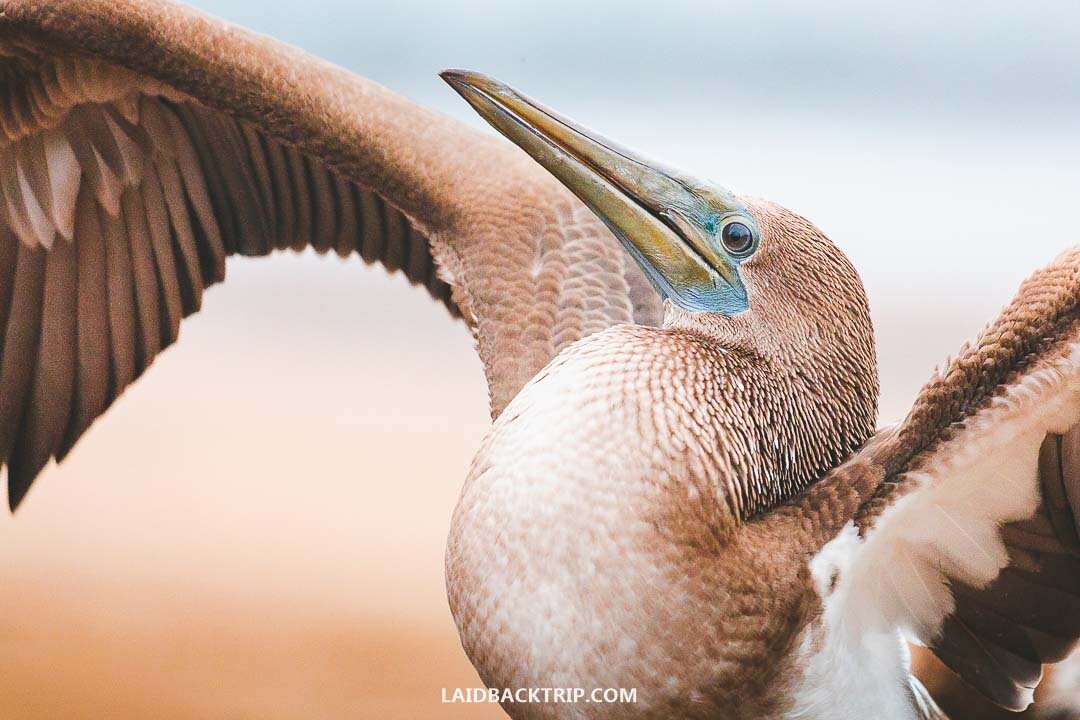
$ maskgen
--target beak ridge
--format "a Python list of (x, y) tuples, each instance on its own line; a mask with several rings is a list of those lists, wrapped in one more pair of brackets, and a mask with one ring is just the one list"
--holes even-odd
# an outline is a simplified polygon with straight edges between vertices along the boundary
[(602, 219), (639, 264), (661, 296), (691, 311), (719, 311), (731, 314), (747, 309), (746, 293), (734, 261), (720, 249), (715, 236), (716, 220), (725, 215), (746, 210), (731, 194), (721, 189), (701, 191), (705, 184), (686, 180), (560, 115), (499, 82), (480, 73), (448, 69), (440, 74), (487, 122), (540, 163)]

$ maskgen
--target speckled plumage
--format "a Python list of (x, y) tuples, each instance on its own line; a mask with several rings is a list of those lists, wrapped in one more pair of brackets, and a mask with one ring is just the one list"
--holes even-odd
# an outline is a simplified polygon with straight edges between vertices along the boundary
[[(692, 315), (669, 306), (664, 330), (623, 325), (588, 337), (564, 351), (520, 392), (498, 419), (478, 453), (453, 521), (447, 560), (449, 598), (467, 650), (490, 687), (633, 686), (642, 694), (632, 716), (614, 706), (606, 710), (618, 717), (741, 717), (753, 717), (780, 699), (767, 697), (769, 673), (757, 672), (775, 647), (791, 641), (795, 606), (802, 606), (799, 573), (759, 544), (745, 542), (743, 522), (778, 504), (846, 457), (871, 434), (876, 410), (877, 380), (869, 311), (857, 275), (840, 252), (806, 221), (767, 202), (747, 201), (764, 232), (761, 249), (743, 268), (752, 300), (749, 312), (733, 317)], [(514, 717), (565, 717), (555, 707), (542, 710), (507, 708)], [(795, 280), (788, 269), (797, 257), (814, 269)], [(758, 692), (746, 675), (754, 667)]]
[[(669, 304), (662, 329), (659, 297), (599, 218), (520, 152), (295, 50), (159, 0), (0, 0), (0, 342), (0, 456), (9, 471), (9, 502), (16, 505), (46, 462), (63, 457), (87, 428), (178, 334), (182, 318), (199, 309), (203, 289), (224, 278), (225, 257), (308, 247), (352, 254), (404, 273), (471, 326), (486, 373), (495, 425), (478, 453), (454, 518), (447, 556), (449, 597), (466, 651), (492, 687), (638, 687), (634, 705), (508, 705), (514, 718), (866, 717), (866, 699), (889, 701), (893, 717), (934, 717), (931, 703), (907, 675), (900, 631), (921, 640), (999, 704), (1021, 705), (1040, 663), (1063, 658), (1080, 632), (1079, 574), (1080, 438), (1068, 429), (1074, 418), (1079, 254), (1073, 251), (1024, 286), (1007, 313), (928, 385), (905, 423), (872, 437), (878, 388), (871, 325), (861, 282), (843, 255), (807, 221), (766, 201), (741, 199), (762, 232), (762, 246), (736, 270), (750, 309), (742, 314), (690, 313)], [(875, 586), (890, 561), (915, 567), (888, 598)], [(876, 635), (863, 645), (837, 628), (837, 616)], [(929, 524), (920, 508), (945, 507), (946, 520)], [(958, 547), (987, 561), (957, 559)]]
[(0, 183), (0, 366), (0, 457), (9, 469), (9, 500), (14, 507), (50, 458), (62, 458), (88, 427), (179, 333), (182, 318), (200, 309), (203, 290), (225, 278), (225, 257), (306, 248), (359, 256), (405, 275), (470, 323), (488, 379), (493, 416), (559, 349), (581, 337), (619, 322), (659, 323), (659, 300), (601, 222), (520, 152), (295, 49), (168, 2), (130, 0), (74, 0), (43, 3), (5, 0), (0, 10)]
[[(989, 698), (1006, 707), (1023, 710), (1040, 678), (1043, 665), (1065, 658), (1080, 640), (1080, 552), (1077, 531), (1080, 467), (1075, 451), (1080, 415), (1080, 249), (1072, 249), (1024, 282), (1010, 306), (925, 385), (904, 423), (880, 433), (870, 445), (799, 499), (803, 513), (811, 509), (823, 538), (831, 539), (849, 522), (857, 554), (876, 541), (899, 558), (889, 572), (927, 590), (930, 601), (878, 602), (877, 614), (904, 623), (910, 636), (927, 645)], [(858, 592), (868, 593), (878, 571), (871, 569)]]
[[(1066, 458), (1056, 473), (1037, 456), (1047, 434), (1066, 433), (1080, 420), (1080, 358), (1076, 345), (1077, 254), (1068, 254), (1027, 282), (999, 320), (923, 391), (907, 421), (880, 434), (819, 485), (793, 497), (868, 435), (877, 392), (872, 337), (862, 286), (842, 255), (808, 223), (779, 208), (758, 203), (749, 208), (752, 225), (763, 228), (759, 247), (734, 270), (750, 302), (747, 311), (684, 312), (686, 299), (669, 294), (663, 330), (616, 328), (584, 339), (561, 354), (507, 406), (476, 457), (454, 520), (447, 556), (448, 589), (465, 648), (489, 687), (588, 686), (618, 680), (639, 689), (645, 699), (628, 708), (503, 704), (513, 718), (650, 717), (930, 718), (941, 714), (909, 670), (905, 638), (931, 645), (945, 661), (1001, 706), (1024, 709), (1045, 663), (1060, 660), (1080, 636), (1080, 598), (1073, 597), (1080, 568), (1066, 534), (1039, 531), (1038, 541), (999, 535), (1002, 523), (1037, 523), (1050, 508), (1038, 494), (1068, 496), (1078, 474)], [(704, 252), (693, 227), (659, 231), (652, 222), (695, 202), (692, 179), (669, 185), (670, 173), (652, 174), (637, 158), (488, 77), (454, 70), (447, 80), (492, 124), (539, 161), (615, 227), (622, 242), (652, 270), (701, 283), (693, 256), (665, 250), (671, 244)], [(1051, 509), (1072, 519), (1076, 507), (1064, 502)], [(733, 267), (719, 256), (706, 262), (729, 273)], [(1048, 552), (1066, 555), (1053, 563), (1031, 555)], [(636, 202), (628, 211), (618, 192)]]

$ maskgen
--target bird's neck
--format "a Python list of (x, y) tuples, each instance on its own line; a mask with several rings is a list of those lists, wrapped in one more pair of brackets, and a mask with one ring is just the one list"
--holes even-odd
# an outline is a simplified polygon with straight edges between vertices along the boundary
[[(777, 715), (776, 680), (789, 674), (792, 644), (817, 607), (807, 584), (804, 555), (791, 535), (808, 525), (795, 516), (786, 526), (763, 522), (740, 523), (800, 490), (857, 441), (862, 430), (816, 392), (830, 381), (797, 364), (784, 364), (752, 342), (684, 329), (622, 325), (597, 333), (568, 348), (521, 390), (495, 422), (474, 461), (454, 515), (447, 552), (449, 601), (467, 651), (489, 687), (541, 687), (557, 676), (567, 683), (589, 685), (602, 677), (640, 689), (652, 709), (639, 709), (639, 717), (658, 715), (689, 697), (708, 696), (707, 704), (685, 712), (718, 716)], [(619, 628), (630, 641), (612, 645), (612, 628)]]
[(718, 328), (686, 328), (672, 322), (671, 330), (693, 336), (711, 358), (708, 371), (716, 376), (711, 383), (723, 396), (706, 400), (708, 406), (717, 408), (715, 421), (721, 428), (720, 449), (731, 479), (724, 490), (739, 522), (759, 516), (807, 488), (864, 443), (872, 434), (876, 417), (877, 379), (872, 354), (869, 363), (861, 358), (837, 357), (807, 345), (804, 338), (757, 337), (735, 323)]

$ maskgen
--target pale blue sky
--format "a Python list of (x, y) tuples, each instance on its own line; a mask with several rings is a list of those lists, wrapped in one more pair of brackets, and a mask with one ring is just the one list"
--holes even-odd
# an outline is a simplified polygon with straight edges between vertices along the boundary
[[(912, 0), (904, 3), (822, 2), (595, 2), (559, 0), (538, 4), (488, 0), (472, 2), (310, 0), (302, 5), (241, 0), (197, 0), (203, 9), (295, 44), (481, 128), (484, 124), (435, 75), (441, 68), (458, 66), (487, 72), (626, 145), (747, 194), (775, 200), (815, 221), (852, 259), (867, 286), (878, 329), (886, 390), (893, 386), (890, 369), (928, 368), (995, 314), (1023, 278), (1080, 239), (1077, 221), (1080, 188), (1080, 3)], [(330, 292), (324, 264), (310, 257), (300, 263), (284, 258), (266, 263), (237, 263), (231, 271), (247, 295), (311, 281)], [(915, 342), (930, 317), (942, 331), (937, 342)], [(352, 273), (342, 293), (369, 282), (367, 273)], [(371, 286), (371, 300), (386, 301), (383, 287)], [(906, 380), (914, 390), (924, 370)]]
[(348, 0), (309, 0), (300, 4), (244, 0), (199, 0), (194, 4), (234, 21), (317, 51), (324, 57), (413, 95), (426, 96), (436, 90), (435, 72), (446, 66), (467, 66), (504, 76), (537, 92), (550, 89), (590, 95), (601, 91), (611, 102), (628, 102), (659, 94), (667, 102), (696, 104), (727, 97), (733, 104), (767, 108), (794, 105), (829, 115), (835, 112), (902, 112), (922, 116), (929, 123), (944, 115), (976, 113), (1009, 125), (1054, 123), (1076, 118), (1080, 101), (1080, 5), (1070, 0), (1025, 2), (1001, 0), (874, 2), (729, 2), (666, 0), (660, 2), (557, 0), (541, 3), (508, 2), (504, 0), (359, 2)]
[(558, 0), (541, 4), (485, 0), (470, 2), (310, 0), (303, 4), (223, 0), (197, 0), (202, 9), (296, 44), (472, 124), (483, 125), (435, 75), (439, 69), (456, 66), (486, 71), (617, 140), (738, 190), (777, 200), (814, 220), (855, 259), (873, 293), (880, 287), (943, 293), (944, 282), (969, 294), (993, 287), (1002, 301), (1022, 277), (1065, 246), (1080, 241), (1073, 212), (1080, 196), (1080, 5), (1071, 1), (1014, 3), (1001, 0), (940, 3), (932, 0), (885, 4), (856, 2), (593, 2)]

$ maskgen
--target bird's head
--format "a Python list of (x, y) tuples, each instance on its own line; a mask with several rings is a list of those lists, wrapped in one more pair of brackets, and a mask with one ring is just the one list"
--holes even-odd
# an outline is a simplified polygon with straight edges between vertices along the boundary
[(873, 334), (865, 291), (856, 271), (841, 251), (807, 220), (773, 203), (734, 195), (728, 190), (648, 160), (584, 128), (497, 81), (475, 72), (447, 71), (441, 75), (481, 116), (548, 170), (607, 224), (665, 301), (665, 326), (714, 336), (725, 345), (746, 347), (750, 352), (800, 377), (812, 390), (858, 409), (847, 408), (860, 434), (870, 432), (876, 411), (877, 376)]

